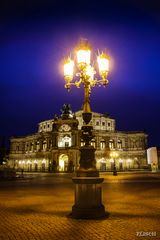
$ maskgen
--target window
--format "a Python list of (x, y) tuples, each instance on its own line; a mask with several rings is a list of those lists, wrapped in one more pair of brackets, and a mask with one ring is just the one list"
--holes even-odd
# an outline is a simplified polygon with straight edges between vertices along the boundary
[(37, 141), (36, 146), (36, 150), (39, 151), (40, 149), (40, 145), (39, 141)]
[(122, 149), (122, 142), (123, 141), (119, 140), (117, 142), (117, 147), (118, 149)]
[(65, 147), (69, 147), (69, 142), (65, 142)]
[(99, 126), (99, 121), (96, 121), (96, 126)]
[(85, 142), (81, 141), (81, 147), (84, 146), (84, 143)]
[(92, 140), (91, 143), (91, 147), (92, 145), (95, 149), (95, 140)]
[(109, 147), (110, 149), (114, 149), (114, 142), (115, 141), (111, 140), (109, 142)]
[(100, 148), (103, 149), (105, 148), (105, 141), (103, 139), (100, 143)]
[(32, 143), (31, 142), (30, 151), (33, 151), (34, 144)]
[(26, 151), (28, 151), (29, 150), (29, 146), (27, 142), (26, 147)]
[(67, 135), (65, 136), (59, 136), (58, 145), (58, 147), (71, 147), (72, 144), (71, 137)]
[(102, 122), (102, 126), (105, 126), (105, 122)]
[(19, 145), (16, 146), (16, 151), (19, 151)]
[(42, 150), (46, 150), (47, 146), (47, 143), (45, 139), (43, 142), (42, 148), (44, 149)]
[(110, 121), (109, 123), (108, 121), (108, 127), (112, 126), (111, 125)]

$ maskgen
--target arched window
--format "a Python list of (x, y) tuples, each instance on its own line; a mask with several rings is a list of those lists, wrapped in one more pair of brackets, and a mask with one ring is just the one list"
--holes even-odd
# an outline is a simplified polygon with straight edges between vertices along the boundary
[(119, 140), (117, 142), (117, 147), (118, 149), (122, 149), (122, 142), (123, 141)]
[(96, 126), (99, 126), (100, 125), (98, 120), (97, 122), (96, 120)]
[(61, 154), (59, 157), (59, 171), (67, 171), (68, 167), (68, 155), (64, 154)]
[(44, 139), (42, 146), (43, 151), (46, 151), (47, 145), (46, 139), (45, 141)]
[(38, 140), (36, 143), (36, 150), (39, 151), (40, 149), (40, 144)]
[(85, 142), (84, 144), (84, 141), (81, 141), (81, 146), (84, 146)]
[(36, 160), (34, 160), (34, 170), (37, 171), (38, 169), (38, 161)]
[(32, 141), (30, 148), (30, 149), (33, 153), (33, 147), (34, 145)]
[(114, 142), (111, 138), (111, 140), (109, 140), (109, 147), (110, 149), (114, 149)]
[(42, 161), (42, 166), (41, 164), (42, 171), (45, 171), (46, 165), (46, 160), (44, 158)]
[(103, 138), (100, 142), (100, 148), (103, 149), (105, 148), (105, 140)]
[(95, 149), (95, 142), (94, 138), (91, 142), (91, 147), (92, 145)]
[(29, 144), (27, 142), (25, 146), (25, 151), (28, 152), (29, 150)]

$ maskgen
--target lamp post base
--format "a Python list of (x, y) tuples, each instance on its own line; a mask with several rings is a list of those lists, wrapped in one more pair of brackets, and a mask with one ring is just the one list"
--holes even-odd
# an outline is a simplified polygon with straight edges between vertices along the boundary
[(114, 171), (113, 174), (113, 176), (117, 176), (117, 171)]
[(94, 219), (107, 217), (107, 212), (106, 214), (105, 209), (102, 203), (102, 198), (101, 183), (102, 183), (104, 179), (103, 178), (95, 177), (74, 177), (72, 179), (76, 186), (75, 187), (75, 203), (72, 208), (72, 212), (71, 215), (73, 218), (80, 219)]
[(116, 176), (117, 176), (117, 170), (115, 165), (114, 164), (113, 175)]

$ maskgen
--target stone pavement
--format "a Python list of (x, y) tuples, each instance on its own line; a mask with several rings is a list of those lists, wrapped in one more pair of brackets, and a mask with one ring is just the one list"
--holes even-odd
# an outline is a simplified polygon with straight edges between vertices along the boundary
[[(105, 176), (105, 180), (103, 184), (103, 202), (110, 215), (108, 219), (96, 220), (76, 220), (68, 217), (74, 201), (74, 186), (71, 180), (71, 176), (58, 175), (55, 177), (52, 175), (46, 175), (33, 178), (25, 178), (21, 180), (0, 182), (0, 240), (110, 240), (122, 240), (147, 239), (160, 240), (160, 190), (159, 192), (160, 184), (159, 177), (155, 175), (124, 175), (122, 174), (116, 177), (110, 176)], [(146, 234), (155, 235), (157, 236), (137, 236), (137, 231), (139, 235)]]

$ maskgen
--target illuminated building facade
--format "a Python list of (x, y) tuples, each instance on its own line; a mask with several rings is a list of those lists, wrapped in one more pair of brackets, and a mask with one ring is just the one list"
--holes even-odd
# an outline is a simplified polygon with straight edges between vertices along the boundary
[[(78, 111), (73, 114), (69, 105), (63, 105), (62, 114), (59, 116), (55, 116), (54, 119), (44, 121), (39, 123), (38, 128), (38, 132), (34, 134), (21, 137), (13, 137), (10, 139), (10, 143), (9, 165), (18, 169), (24, 169), (24, 171), (48, 171), (52, 172), (61, 171), (59, 172), (68, 171), (74, 171), (78, 166), (80, 155), (79, 147), (84, 145), (80, 138), (81, 128), (83, 124), (82, 115), (82, 110)], [(117, 131), (116, 128), (115, 120), (106, 114), (103, 114), (92, 112), (92, 119), (91, 123), (93, 126), (95, 136), (91, 143), (96, 149), (96, 155), (97, 169), (104, 171), (109, 171), (113, 170), (113, 165), (114, 161), (111, 157), (111, 152), (116, 151), (117, 153), (116, 164), (117, 170), (121, 171), (129, 169), (135, 169), (148, 168), (146, 151), (147, 147), (147, 135), (143, 132), (127, 132)]]

